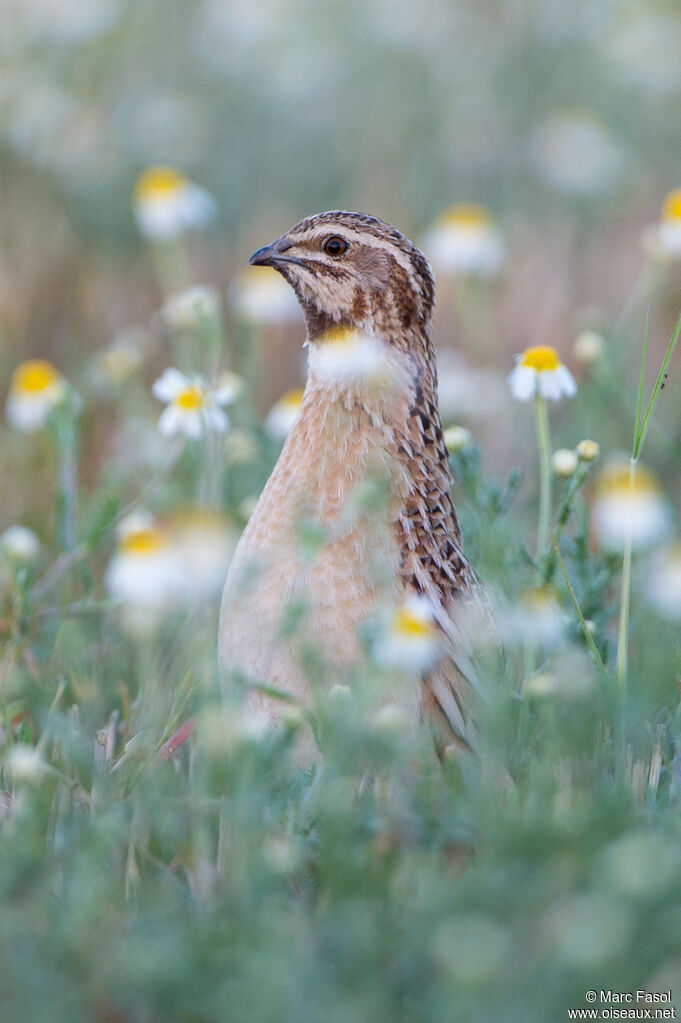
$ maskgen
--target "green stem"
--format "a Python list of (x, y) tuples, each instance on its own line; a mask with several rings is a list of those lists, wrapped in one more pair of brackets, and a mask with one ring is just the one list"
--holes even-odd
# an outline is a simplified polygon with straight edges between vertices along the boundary
[(540, 484), (539, 516), (537, 540), (537, 560), (541, 559), (545, 553), (548, 545), (551, 496), (550, 438), (547, 408), (544, 398), (537, 394), (535, 400), (536, 425), (539, 460)]
[(62, 551), (69, 552), (76, 547), (77, 485), (77, 440), (75, 414), (71, 408), (66, 406), (57, 410), (55, 414), (55, 421), (58, 467), (57, 513), (59, 542)]
[[(620, 691), (626, 691), (628, 676), (629, 615), (630, 607), (632, 554), (632, 538), (631, 529), (629, 529), (626, 537), (623, 556), (623, 563), (621, 589), (616, 670), (616, 678)], [(629, 483), (630, 491), (634, 488), (636, 475), (637, 459), (633, 456), (630, 461)]]
[(553, 550), (578, 619), (585, 639), (603, 676), (606, 681), (610, 680), (606, 669), (592, 635), (583, 614), (574, 590), (568, 575), (567, 570), (558, 545), (558, 539), (552, 530), (551, 537)]
[(152, 251), (161, 293), (163, 300), (183, 288), (188, 286), (189, 278), (189, 270), (186, 250), (182, 237), (165, 242), (157, 242), (152, 244)]
[(218, 508), (221, 503), (221, 455), (223, 448), (223, 435), (208, 429), (201, 442), (199, 458), (199, 468), (197, 486), (197, 503), (204, 508)]
[[(556, 523), (554, 531), (555, 539), (560, 541), (571, 512), (573, 501), (580, 490), (587, 476), (588, 470), (584, 465), (580, 465), (568, 486), (556, 519)], [(555, 551), (550, 549), (541, 571), (541, 579), (543, 584), (549, 583), (553, 576), (556, 563)]]

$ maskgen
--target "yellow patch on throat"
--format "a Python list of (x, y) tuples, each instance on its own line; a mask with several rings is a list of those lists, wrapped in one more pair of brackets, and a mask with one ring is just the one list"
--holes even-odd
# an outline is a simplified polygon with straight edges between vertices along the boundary
[(538, 372), (557, 370), (561, 365), (560, 359), (556, 350), (549, 346), (535, 346), (525, 350), (520, 360), (520, 365), (530, 368)]

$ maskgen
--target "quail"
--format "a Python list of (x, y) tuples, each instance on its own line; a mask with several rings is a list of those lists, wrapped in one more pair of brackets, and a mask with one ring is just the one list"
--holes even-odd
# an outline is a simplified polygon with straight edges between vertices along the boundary
[[(436, 361), (431, 332), (435, 283), (426, 257), (402, 233), (377, 218), (360, 213), (331, 211), (309, 217), (251, 256), (250, 264), (275, 268), (292, 287), (305, 314), (309, 367), (300, 412), (237, 546), (225, 587), (220, 613), (219, 652), (223, 668), (255, 683), (248, 698), (253, 709), (276, 723), (282, 705), (270, 695), (276, 689), (307, 706), (313, 701), (313, 683), (301, 652), (306, 641), (324, 655), (328, 685), (361, 657), (361, 626), (387, 602), (397, 605), (414, 598), (430, 602), (441, 642), (437, 659), (412, 679), (407, 704), (416, 719), (426, 717), (435, 724), (441, 746), (470, 747), (476, 741), (472, 714), (471, 624), (487, 615), (484, 591), (462, 551), (462, 538), (451, 494), (452, 481), (438, 406)], [(356, 493), (369, 478), (382, 479), (385, 489), (380, 514), (362, 509)], [(336, 357), (349, 337), (367, 342), (361, 358), (350, 359), (350, 372)], [(312, 557), (301, 542), (301, 523), (313, 524), (325, 539)], [(296, 631), (284, 628), (286, 609), (299, 600), (303, 609)]]

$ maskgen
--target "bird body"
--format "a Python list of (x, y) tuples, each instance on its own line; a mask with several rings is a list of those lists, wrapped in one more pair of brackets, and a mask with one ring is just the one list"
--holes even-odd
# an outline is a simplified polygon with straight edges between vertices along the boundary
[[(306, 315), (309, 371), (299, 416), (241, 538), (226, 583), (220, 618), (221, 663), (251, 680), (279, 689), (308, 706), (312, 701), (311, 681), (302, 664), (305, 647), (318, 649), (326, 664), (326, 685), (335, 681), (362, 656), (358, 629), (385, 606), (403, 603), (409, 596), (422, 595), (430, 601), (443, 639), (443, 655), (424, 677), (413, 678), (407, 700), (417, 716), (424, 707), (445, 719), (453, 739), (465, 745), (471, 741), (461, 660), (467, 660), (464, 620), (466, 609), (484, 603), (483, 593), (461, 550), (461, 536), (450, 492), (451, 478), (437, 404), (435, 359), (429, 329), (435, 289), (426, 259), (402, 234), (377, 219), (358, 214), (331, 212), (306, 219), (273, 244), (255, 252), (250, 262), (276, 267), (294, 288)], [(262, 690), (254, 689), (250, 703), (269, 718), (277, 719), (277, 706)], [(362, 494), (368, 483), (381, 490), (380, 508), (363, 506)], [(302, 610), (296, 632), (285, 629), (286, 609), (299, 603)], [(315, 528), (320, 542), (307, 554), (300, 533)], [(363, 347), (353, 369), (352, 345), (358, 337)]]

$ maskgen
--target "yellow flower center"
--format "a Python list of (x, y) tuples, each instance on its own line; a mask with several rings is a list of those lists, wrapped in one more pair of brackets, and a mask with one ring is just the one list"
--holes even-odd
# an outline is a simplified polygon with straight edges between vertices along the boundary
[(136, 555), (146, 555), (155, 553), (167, 546), (165, 537), (161, 531), (152, 527), (132, 531), (123, 537), (120, 542), (120, 549), (122, 552)]
[(12, 388), (13, 392), (22, 392), (39, 393), (47, 390), (60, 382), (61, 376), (50, 362), (36, 359), (25, 362), (16, 369), (13, 377)]
[(520, 595), (520, 602), (529, 613), (536, 614), (540, 614), (548, 612), (559, 612), (560, 606), (554, 593), (549, 587), (537, 587), (524, 590)]
[(432, 639), (435, 634), (435, 629), (432, 623), (413, 611), (407, 607), (401, 607), (395, 612), (394, 621), (394, 628), (395, 632), (402, 636), (412, 639)]
[(143, 202), (160, 198), (167, 198), (178, 192), (187, 185), (187, 178), (173, 168), (165, 166), (156, 166), (146, 170), (138, 177), (134, 191), (134, 197), (137, 202)]
[(461, 203), (450, 206), (440, 219), (440, 225), (444, 227), (462, 228), (468, 230), (472, 230), (491, 227), (492, 219), (487, 210), (481, 205), (472, 203), (468, 204)]
[(630, 494), (649, 495), (659, 496), (661, 492), (655, 475), (648, 469), (639, 465), (637, 467), (632, 487), (630, 480), (630, 470), (628, 464), (624, 463), (608, 467), (602, 472), (597, 488), (599, 496), (614, 496), (625, 497)]
[(538, 373), (548, 371), (556, 371), (561, 365), (560, 359), (555, 349), (549, 346), (536, 346), (526, 349), (523, 353), (520, 360), (520, 365), (534, 370)]
[(681, 187), (669, 193), (666, 198), (663, 206), (662, 215), (663, 221), (681, 221)]
[(173, 401), (176, 405), (185, 411), (192, 411), (200, 409), (204, 406), (205, 402), (204, 395), (197, 387), (191, 386), (179, 394)]
[(349, 327), (337, 326), (329, 329), (319, 336), (318, 342), (326, 344), (346, 345), (356, 340), (358, 332)]
[(297, 388), (286, 392), (278, 402), (279, 407), (290, 409), (297, 409), (301, 404), (304, 392), (302, 388)]

